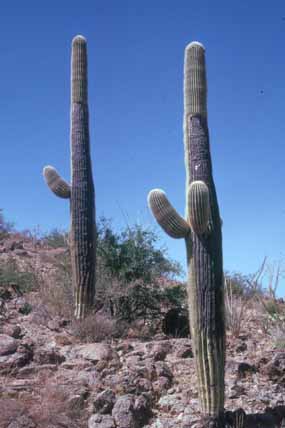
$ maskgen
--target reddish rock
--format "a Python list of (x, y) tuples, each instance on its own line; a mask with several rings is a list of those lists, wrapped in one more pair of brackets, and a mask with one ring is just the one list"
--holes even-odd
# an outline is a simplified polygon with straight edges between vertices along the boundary
[(16, 352), (18, 345), (18, 341), (11, 337), (5, 334), (1, 334), (0, 337), (0, 356), (4, 356), (15, 353)]

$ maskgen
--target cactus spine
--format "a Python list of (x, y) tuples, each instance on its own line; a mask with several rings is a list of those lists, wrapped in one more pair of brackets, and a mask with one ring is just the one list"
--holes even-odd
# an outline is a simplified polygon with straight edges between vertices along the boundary
[(71, 185), (64, 181), (53, 167), (49, 166), (45, 167), (43, 173), (46, 181), (51, 190), (58, 196), (62, 198), (70, 198), (71, 226), (70, 239), (73, 289), (75, 298), (75, 318), (80, 319), (84, 318), (88, 309), (93, 305), (95, 290), (95, 271), (96, 237), (94, 190), (90, 153), (89, 134), (89, 121), (87, 87), (87, 46), (85, 38), (77, 35), (72, 41), (71, 82)]
[(217, 421), (221, 420), (224, 408), (224, 377), (225, 343), (223, 273), (221, 224), (215, 187), (212, 174), (207, 117), (207, 97), (205, 55), (204, 47), (199, 42), (193, 42), (186, 47), (185, 54), (184, 77), (184, 135), (186, 178), (186, 221), (178, 214), (167, 199), (165, 193), (156, 189), (150, 192), (148, 199), (150, 207), (156, 219), (163, 229), (171, 236), (175, 238), (184, 238), (186, 242), (188, 273), (188, 295), (190, 315), (190, 323), (198, 382), (198, 386), (201, 409), (205, 415), (209, 416)]

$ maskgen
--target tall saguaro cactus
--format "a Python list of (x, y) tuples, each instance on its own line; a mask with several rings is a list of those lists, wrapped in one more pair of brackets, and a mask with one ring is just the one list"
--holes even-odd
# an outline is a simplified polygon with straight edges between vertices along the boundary
[(56, 195), (62, 198), (70, 199), (71, 225), (70, 241), (71, 245), (72, 273), (73, 287), (75, 299), (75, 318), (82, 319), (94, 301), (95, 285), (95, 270), (96, 236), (94, 192), (90, 152), (89, 133), (89, 121), (87, 87), (87, 46), (85, 38), (77, 35), (72, 41), (71, 82), (71, 185), (62, 179), (54, 168), (50, 166), (46, 166), (43, 171), (44, 176), (49, 187)]
[(225, 350), (224, 305), (222, 247), (221, 224), (215, 186), (213, 181), (207, 120), (207, 95), (205, 57), (204, 47), (199, 42), (193, 42), (186, 47), (185, 54), (184, 77), (184, 135), (186, 178), (186, 220), (179, 215), (169, 202), (164, 192), (158, 189), (152, 190), (149, 195), (148, 199), (150, 207), (156, 219), (163, 229), (173, 238), (184, 238), (186, 243), (188, 270), (188, 295), (190, 315), (190, 323), (196, 367), (200, 402), (203, 413), (219, 421), (223, 414), (224, 406), (224, 372)]

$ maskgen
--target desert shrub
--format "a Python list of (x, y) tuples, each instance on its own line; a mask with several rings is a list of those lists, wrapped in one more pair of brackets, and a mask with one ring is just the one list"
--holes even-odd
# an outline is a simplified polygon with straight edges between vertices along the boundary
[(137, 225), (127, 228), (118, 234), (113, 231), (109, 222), (102, 218), (98, 228), (97, 261), (97, 289), (96, 294), (97, 302), (101, 301), (103, 306), (109, 311), (110, 315), (130, 324), (137, 320), (148, 320), (161, 317), (163, 307), (167, 308), (172, 306), (181, 305), (185, 295), (185, 288), (172, 280), (176, 275), (181, 273), (181, 268), (179, 264), (168, 259), (165, 248), (157, 248), (158, 239), (154, 232)]
[(120, 292), (110, 300), (113, 315), (118, 319), (130, 323), (138, 319), (142, 319), (144, 320), (156, 318), (160, 316), (161, 312), (162, 292), (158, 289), (146, 286), (143, 282), (138, 281), (125, 287), (121, 288)]
[(107, 273), (125, 283), (129, 283), (137, 280), (141, 280), (145, 283), (150, 283), (162, 276), (166, 277), (170, 277), (181, 273), (181, 268), (179, 264), (168, 259), (164, 248), (156, 248), (158, 238), (153, 231), (146, 229), (139, 225), (129, 226), (119, 234), (115, 233), (112, 229), (110, 223), (105, 219), (101, 219), (98, 225), (98, 231), (97, 252), (101, 265)]
[(69, 235), (68, 232), (59, 230), (55, 228), (45, 235), (42, 239), (43, 243), (47, 246), (53, 248), (67, 248), (68, 246), (68, 239)]
[(278, 289), (281, 281), (284, 276), (284, 267), (282, 261), (272, 262), (265, 258), (263, 263), (262, 276), (263, 293), (257, 295), (257, 299), (262, 311), (262, 326), (265, 333), (270, 335), (274, 342), (275, 342), (279, 345), (284, 342), (285, 332), (285, 305), (283, 299), (279, 299), (277, 296)]
[(117, 331), (116, 321), (114, 319), (110, 319), (106, 314), (91, 313), (83, 320), (74, 320), (70, 328), (74, 336), (78, 338), (82, 342), (90, 343), (91, 342), (98, 342), (109, 339), (115, 336)]
[(171, 307), (179, 307), (183, 308), (187, 306), (187, 295), (186, 284), (182, 282), (176, 282), (176, 283), (169, 285), (170, 284), (164, 286), (162, 295), (163, 301)]
[(20, 294), (36, 289), (38, 286), (38, 280), (36, 275), (32, 267), (25, 266), (25, 270), (20, 269), (16, 261), (13, 257), (8, 257), (8, 259), (0, 261), (0, 287), (5, 290), (5, 289), (12, 288), (16, 292)]
[[(121, 323), (132, 323), (136, 320), (146, 320), (159, 317), (164, 308), (182, 305), (185, 299), (185, 287), (171, 279), (182, 271), (180, 266), (167, 258), (165, 249), (157, 247), (157, 238), (154, 233), (140, 226), (128, 227), (120, 233), (114, 233), (108, 220), (102, 219), (98, 223), (97, 256), (96, 267), (96, 292), (94, 312), (100, 311), (106, 313), (108, 317), (112, 317)], [(56, 261), (53, 265), (53, 272), (41, 275), (41, 292), (42, 300), (53, 314), (67, 317), (71, 316), (73, 308), (73, 298), (70, 253), (66, 252), (58, 255)], [(56, 231), (48, 236), (52, 247), (62, 246), (66, 235)], [(101, 333), (89, 333), (87, 334), (96, 337)], [(78, 328), (82, 330), (78, 323)]]
[(60, 316), (67, 318), (71, 318), (73, 313), (73, 294), (72, 287), (71, 264), (69, 252), (66, 252), (58, 255), (52, 270), (46, 273), (38, 273), (39, 289), (41, 301), (47, 308), (51, 315)]
[(239, 337), (243, 323), (245, 320), (245, 316), (247, 305), (249, 301), (241, 292), (241, 294), (237, 293), (243, 291), (243, 289), (235, 288), (236, 283), (230, 279), (225, 276), (225, 316), (226, 328), (231, 332), (234, 337)]
[(19, 308), (19, 312), (24, 315), (27, 315), (32, 312), (33, 308), (31, 304), (29, 302), (25, 302), (22, 307)]
[[(22, 413), (32, 419), (35, 427), (48, 428), (57, 428), (61, 427), (76, 428), (82, 428), (87, 426), (87, 417), (88, 413), (86, 411), (85, 400), (87, 396), (87, 390), (75, 383), (69, 380), (61, 380), (60, 382), (48, 373), (43, 371), (37, 378), (37, 383), (33, 385), (33, 395), (27, 394), (17, 400), (22, 406)], [(27, 427), (26, 426), (32, 427), (32, 424), (15, 423), (15, 426)]]

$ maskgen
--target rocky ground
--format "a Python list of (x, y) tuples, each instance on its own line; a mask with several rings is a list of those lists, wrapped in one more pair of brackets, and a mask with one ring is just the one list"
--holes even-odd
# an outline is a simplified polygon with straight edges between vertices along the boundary
[[(52, 317), (33, 294), (20, 296), (15, 292), (2, 302), (2, 314), (0, 322), (0, 428), (71, 428), (79, 427), (98, 428), (180, 428), (195, 427), (200, 417), (191, 340), (171, 338), (158, 334), (150, 340), (141, 340), (132, 338), (111, 340), (98, 343), (83, 343), (73, 335), (70, 322), (60, 317)], [(265, 335), (257, 310), (252, 306), (246, 314), (247, 319), (238, 338), (227, 334), (226, 393), (226, 410), (235, 410), (242, 407), (247, 414), (267, 413), (264, 420), (248, 416), (248, 426), (265, 427), (274, 426), (270, 422), (271, 413), (283, 412), (285, 385), (285, 349), (276, 349), (269, 335)], [(27, 302), (36, 301), (30, 313), (26, 314)], [(281, 426), (282, 420), (280, 415), (279, 421), (277, 426)], [(20, 253), (17, 257), (28, 257)]]

